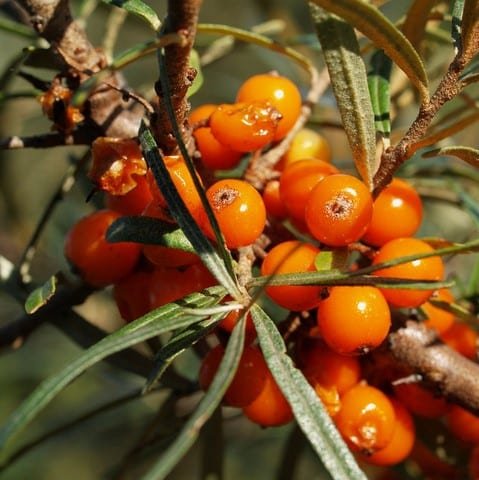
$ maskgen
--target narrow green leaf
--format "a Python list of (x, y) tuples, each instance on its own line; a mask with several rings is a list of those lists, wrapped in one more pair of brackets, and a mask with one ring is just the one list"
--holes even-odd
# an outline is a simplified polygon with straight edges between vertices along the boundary
[(176, 224), (172, 224), (161, 220), (157, 218), (140, 216), (125, 216), (119, 218), (113, 222), (107, 230), (106, 237), (109, 242), (134, 242), (144, 244), (162, 245), (167, 247), (179, 249), (189, 252), (195, 253), (194, 248), (182, 230), (178, 228)]
[(456, 303), (450, 303), (432, 298), (428, 300), (433, 306), (453, 314), (460, 319), (473, 325), (477, 325), (478, 320), (479, 320), (478, 316), (472, 313), (462, 306)]
[(349, 449), (345, 444), (334, 424), (315, 392), (298, 369), (294, 367), (292, 360), (287, 354), (283, 339), (276, 326), (269, 316), (257, 305), (253, 305), (251, 311), (261, 348), (267, 363), (277, 383), (291, 406), (298, 424), (334, 480), (367, 480), (365, 474), (361, 471)]
[(462, 40), (461, 37), (461, 27), (463, 12), (464, 4), (464, 0), (454, 0), (452, 10), (451, 33), (456, 54), (457, 54), (461, 47)]
[(39, 309), (45, 305), (55, 294), (58, 284), (58, 279), (56, 276), (52, 276), (41, 286), (32, 291), (29, 295), (25, 303), (25, 309), (26, 313), (31, 314), (35, 313)]
[[(168, 204), (171, 213), (202, 260), (205, 265), (215, 277), (229, 292), (234, 298), (240, 295), (239, 290), (237, 286), (226, 267), (224, 262), (199, 228), (195, 221), (186, 207), (181, 197), (175, 187), (154, 139), (150, 131), (142, 121), (139, 132), (139, 138), (143, 154), (154, 176), (156, 181)], [(192, 175), (197, 175), (194, 171)]]
[(390, 112), (390, 77), (392, 65), (390, 58), (386, 56), (382, 50), (377, 50), (370, 59), (371, 70), (368, 74), (368, 87), (374, 115), (376, 131), (388, 138), (391, 131)]
[(424, 105), (429, 101), (428, 80), (424, 65), (418, 53), (407, 39), (375, 6), (364, 0), (309, 0), (313, 3), (341, 17), (371, 40), (378, 49), (382, 49), (405, 73), (419, 92)]
[(155, 11), (148, 5), (140, 0), (103, 0), (104, 3), (121, 8), (134, 15), (140, 18), (150, 25), (154, 31), (158, 31), (161, 25), (161, 21)]
[(24, 38), (32, 40), (38, 38), (38, 34), (31, 28), (23, 24), (11, 20), (4, 17), (0, 17), (0, 31), (3, 31), (17, 35)]
[(456, 157), (477, 168), (479, 167), (479, 150), (468, 147), (460, 146), (450, 146), (431, 150), (421, 155), (426, 158), (434, 157), (439, 156), (452, 156)]
[(199, 56), (197, 51), (193, 49), (190, 53), (190, 64), (197, 72), (194, 80), (191, 86), (188, 88), (187, 95), (188, 98), (192, 96), (199, 91), (202, 85), (204, 80)]
[(147, 393), (159, 382), (163, 374), (176, 357), (182, 353), (210, 332), (225, 314), (220, 314), (189, 326), (175, 334), (158, 352), (154, 360), (154, 365), (149, 374), (142, 392)]
[(10, 441), (59, 393), (70, 383), (90, 367), (112, 354), (165, 332), (184, 327), (201, 320), (202, 318), (194, 315), (182, 313), (184, 307), (204, 307), (216, 304), (224, 293), (224, 289), (220, 287), (213, 287), (201, 293), (194, 293), (177, 302), (168, 304), (147, 314), (106, 337), (83, 353), (60, 372), (43, 381), (12, 414), (0, 431), (0, 449), (2, 453), (0, 464), (5, 460), (5, 448)]
[(311, 12), (330, 76), (333, 89), (356, 167), (366, 185), (373, 190), (373, 177), (377, 167), (376, 162), (376, 146), (374, 122), (374, 115), (368, 90), (366, 71), (359, 50), (359, 46), (353, 28), (344, 21), (320, 8), (311, 4)]
[(226, 390), (230, 384), (235, 374), (243, 350), (245, 333), (245, 316), (236, 325), (230, 337), (223, 357), (217, 372), (208, 390), (195, 411), (191, 416), (179, 434), (146, 475), (142, 477), (142, 480), (159, 480), (164, 479), (181, 459), (197, 439), (200, 430), (205, 423), (211, 416), (220, 403)]

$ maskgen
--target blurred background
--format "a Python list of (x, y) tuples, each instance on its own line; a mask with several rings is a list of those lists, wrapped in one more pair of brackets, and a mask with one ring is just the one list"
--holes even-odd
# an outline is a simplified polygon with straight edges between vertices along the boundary
[[(144, 467), (130, 454), (149, 424), (162, 426), (162, 432), (140, 457), (148, 462), (167, 444), (181, 421), (166, 413), (160, 418), (156, 417), (158, 406), (165, 401), (165, 393), (157, 392), (144, 398), (126, 401), (104, 413), (55, 435), (20, 458), (0, 475), (5, 480), (41, 480), (136, 479)], [(60, 147), (56, 149), (0, 151), (0, 254), (15, 264), (20, 258), (47, 204), (59, 186), (72, 161), (86, 152), (84, 147)], [(285, 479), (292, 443), (301, 455), (294, 479), (329, 479), (309, 446), (297, 434), (293, 425), (274, 429), (262, 429), (246, 420), (234, 409), (224, 409), (224, 444), (214, 446), (225, 450), (225, 479)], [(441, 237), (460, 242), (473, 238), (477, 233), (478, 174), (463, 165), (448, 159), (432, 160), (413, 158), (401, 173), (414, 179), (425, 200), (425, 220), (418, 236)], [(40, 381), (59, 370), (79, 353), (80, 349), (56, 327), (46, 324), (32, 334), (20, 348), (0, 352), (0, 423)], [(273, 38), (295, 45), (314, 60), (320, 69), (322, 63), (305, 2), (293, 0), (209, 0), (204, 3), (199, 21), (230, 25), (247, 29), (274, 20), (281, 20)], [(20, 437), (17, 447), (111, 400), (131, 394), (143, 385), (143, 379), (102, 363), (95, 367), (63, 392)], [(250, 75), (275, 70), (295, 81), (305, 95), (308, 86), (306, 74), (289, 60), (268, 50), (237, 43), (233, 51), (202, 69), (205, 83), (191, 99), (192, 105), (232, 102), (241, 83)], [(62, 255), (65, 233), (75, 221), (101, 203), (99, 195), (87, 204), (85, 199), (91, 188), (86, 178), (80, 178), (69, 194), (57, 205), (40, 239), (38, 251), (32, 264), (32, 277), (39, 285), (57, 271), (69, 269)], [(51, 125), (42, 115), (38, 101), (31, 97), (0, 102), (0, 137), (46, 133)], [(341, 168), (353, 169), (347, 141), (340, 128), (330, 126), (339, 122), (332, 94), (328, 92), (314, 111), (311, 127), (319, 130), (330, 142), (335, 164)], [(122, 321), (108, 292), (99, 292), (77, 310), (90, 321), (108, 330), (116, 329)], [(94, 8), (85, 25), (94, 45), (102, 45), (105, 26), (111, 17), (112, 8), (92, 0), (74, 1), (72, 8), (78, 14)], [(130, 86), (148, 97), (158, 73), (155, 56), (151, 55), (125, 68), (124, 73)], [(173, 479), (203, 478), (201, 463), (204, 448), (215, 442), (207, 427), (199, 441), (169, 477)], [(114, 51), (114, 56), (133, 45), (152, 39), (151, 31), (139, 19), (128, 17), (122, 27)], [(4, 71), (29, 41), (0, 29), (0, 72)], [(449, 272), (474, 290), (471, 278), (477, 270), (477, 257), (465, 256), (448, 260)], [(0, 327), (23, 314), (23, 307), (0, 289)], [(404, 98), (393, 125), (402, 133), (416, 113), (413, 96)], [(452, 56), (452, 48), (446, 47), (426, 50), (432, 73), (441, 74), (445, 56)], [(196, 379), (199, 363), (194, 355), (184, 354), (177, 368), (191, 379)], [(384, 11), (395, 21), (405, 13), (410, 1), (384, 4)], [(473, 127), (455, 137), (454, 144), (478, 145)], [(196, 48), (201, 55), (215, 37), (199, 35)], [(14, 79), (8, 92), (21, 92), (31, 88), (21, 79)], [(458, 189), (468, 194), (470, 208), (451, 193)], [(185, 414), (198, 397), (183, 400), (179, 410)], [(35, 74), (47, 81), (55, 72), (35, 69)], [(161, 1), (152, 6), (163, 16), (166, 2)], [(400, 84), (405, 78), (395, 71), (393, 79)], [(451, 172), (462, 172), (459, 180), (447, 176)], [(368, 467), (374, 479), (379, 471)], [(124, 475), (119, 467), (129, 467)]]

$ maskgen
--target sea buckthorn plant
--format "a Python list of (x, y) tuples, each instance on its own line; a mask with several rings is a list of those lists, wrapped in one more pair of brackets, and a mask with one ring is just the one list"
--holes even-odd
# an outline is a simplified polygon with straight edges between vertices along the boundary
[[(384, 479), (479, 479), (479, 367), (478, 362), (479, 250), (479, 152), (474, 128), (479, 117), (476, 83), (479, 79), (479, 3), (475, 0), (390, 1), (338, 0), (228, 2), (192, 0), (156, 2), (81, 1), (9, 0), (0, 4), (0, 36), (6, 44), (0, 63), (1, 168), (0, 185), (0, 346), (7, 354), (3, 356), (0, 438), (0, 477), (7, 479), (122, 479), (205, 478), (377, 480)], [(229, 24), (202, 23), (203, 18), (230, 18)]]

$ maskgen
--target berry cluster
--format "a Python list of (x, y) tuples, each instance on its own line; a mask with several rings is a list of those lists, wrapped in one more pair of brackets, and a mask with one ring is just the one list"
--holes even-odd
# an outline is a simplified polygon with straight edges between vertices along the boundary
[[(408, 374), (377, 366), (373, 375), (364, 365), (363, 358), (372, 358), (389, 333), (394, 309), (418, 309), (424, 314), (426, 326), (436, 329), (443, 340), (466, 357), (475, 358), (476, 333), (429, 300), (455, 301), (450, 291), (363, 286), (267, 285), (264, 290), (270, 301), (304, 320), (289, 344), (291, 356), (325, 406), (350, 448), (366, 461), (378, 465), (393, 465), (405, 459), (411, 452), (415, 438), (414, 415), (436, 418), (445, 414), (450, 430), (464, 441), (479, 445), (479, 418), (413, 384), (402, 383), (393, 388), (391, 382)], [(401, 257), (435, 253), (431, 245), (414, 237), (422, 221), (422, 202), (411, 184), (396, 178), (374, 199), (365, 184), (353, 175), (339, 171), (331, 162), (330, 147), (322, 136), (307, 128), (296, 134), (288, 150), (276, 166), (277, 178), (266, 183), (261, 193), (244, 179), (227, 177), (210, 183), (205, 192), (227, 247), (234, 252), (239, 248), (253, 244), (265, 233), (271, 246), (258, 264), (262, 276), (317, 271), (317, 256), (325, 252), (342, 255), (344, 271), (364, 266), (374, 267)], [(104, 234), (113, 221), (123, 215), (144, 215), (172, 223), (166, 202), (134, 141), (99, 139), (93, 146), (94, 166), (90, 175), (98, 187), (106, 192), (106, 208), (79, 221), (69, 232), (64, 252), (87, 283), (100, 288), (113, 283), (114, 297), (123, 318), (128, 322), (155, 308), (217, 283), (196, 254), (157, 245), (106, 242)], [(276, 74), (255, 75), (241, 86), (234, 104), (204, 105), (191, 112), (190, 118), (202, 171), (208, 171), (213, 179), (215, 171), (235, 169), (246, 154), (259, 151), (283, 139), (301, 115), (301, 95), (292, 82)], [(257, 342), (253, 321), (247, 316), (247, 341), (235, 376), (224, 397), (225, 405), (242, 409), (247, 418), (263, 426), (283, 425), (294, 418), (291, 409), (269, 370)], [(212, 241), (216, 238), (187, 165), (181, 156), (171, 155), (163, 159), (173, 182), (195, 222)], [(440, 281), (444, 278), (444, 264), (438, 256), (431, 255), (394, 266), (372, 269), (375, 277)], [(220, 323), (216, 344), (203, 359), (199, 374), (200, 387), (208, 389), (224, 353), (224, 344), (242, 312), (230, 312)]]

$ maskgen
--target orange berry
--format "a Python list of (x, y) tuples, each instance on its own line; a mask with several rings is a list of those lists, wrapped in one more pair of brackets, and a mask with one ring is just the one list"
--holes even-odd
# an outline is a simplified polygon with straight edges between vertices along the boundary
[[(206, 194), (225, 240), (226, 245), (230, 248), (236, 248), (252, 244), (262, 234), (266, 221), (266, 210), (260, 194), (253, 186), (243, 180), (231, 179), (225, 179), (217, 182), (208, 189)], [(200, 225), (208, 237), (214, 239), (214, 233), (205, 212), (203, 210), (200, 219)]]
[(388, 334), (391, 323), (389, 306), (378, 288), (367, 286), (337, 286), (329, 289), (329, 296), (319, 303), (317, 317), (320, 334), (329, 347), (338, 353), (352, 355), (366, 353), (381, 344)]
[[(225, 393), (224, 400), (227, 405), (235, 407), (244, 407), (250, 404), (260, 395), (267, 381), (269, 371), (261, 352), (256, 346), (245, 346), (239, 362), (238, 368), (232, 381)], [(224, 355), (224, 349), (222, 345), (217, 345), (205, 356), (202, 362), (199, 374), (199, 382), (202, 389), (207, 390), (212, 382), (221, 361)]]
[(321, 160), (312, 158), (297, 161), (290, 164), (283, 171), (280, 178), (280, 193), (281, 199), (293, 219), (301, 222), (305, 222), (305, 210), (307, 201), (312, 190), (322, 179), (329, 175), (339, 173), (338, 169), (331, 164)]
[[(420, 306), (421, 308), (428, 318), (423, 323), (429, 328), (434, 328), (439, 333), (443, 333), (454, 324), (455, 315), (435, 306), (431, 302), (427, 302)], [(454, 302), (454, 297), (448, 289), (441, 289), (434, 292), (430, 298), (436, 300), (438, 300), (450, 303)]]
[[(226, 332), (231, 333), (238, 322), (239, 319), (242, 312), (241, 310), (235, 310), (228, 313), (223, 320), (219, 323), (219, 327)], [(250, 313), (248, 313), (246, 318), (245, 331), (246, 339), (247, 343), (253, 341), (256, 336), (256, 332), (254, 324), (252, 317)]]
[[(270, 275), (302, 272), (315, 271), (315, 259), (320, 250), (312, 245), (293, 240), (280, 243), (267, 253), (261, 266), (261, 274), (265, 276)], [(317, 286), (286, 286), (267, 286), (265, 289), (267, 294), (278, 304), (284, 308), (295, 311), (308, 310), (316, 307), (319, 302), (321, 288)]]
[(335, 387), (339, 394), (343, 394), (359, 382), (361, 377), (361, 369), (359, 361), (357, 357), (341, 355), (328, 347), (322, 341), (313, 340), (306, 344), (300, 353), (302, 369), (306, 377), (313, 385), (318, 383), (325, 387)]
[(403, 237), (410, 237), (414, 235), (420, 226), (422, 219), (422, 205), (421, 198), (411, 185), (402, 180), (395, 178), (379, 195), (375, 200), (373, 206), (373, 213), (371, 221), (363, 237), (363, 241), (374, 246), (381, 246), (393, 239)]
[(200, 291), (217, 283), (215, 279), (202, 263), (197, 263), (180, 270), (174, 268), (160, 267), (156, 268), (153, 272), (149, 290), (150, 303), (152, 308), (156, 308), (179, 299), (194, 292)]
[(180, 249), (167, 247), (160, 245), (144, 245), (142, 249), (144, 256), (154, 265), (160, 267), (181, 267), (199, 262), (200, 261), (200, 257), (194, 253), (188, 252)]
[(478, 344), (478, 336), (475, 330), (463, 323), (458, 322), (454, 322), (453, 325), (440, 335), (441, 340), (462, 355), (472, 360), (477, 360)]
[(290, 406), (270, 372), (268, 371), (266, 381), (260, 394), (250, 404), (243, 408), (243, 413), (253, 422), (265, 427), (270, 426), (279, 426), (289, 423), (293, 418), (293, 414)]
[(442, 416), (447, 412), (449, 407), (446, 401), (443, 397), (436, 396), (431, 392), (416, 384), (410, 383), (404, 383), (393, 386), (397, 397), (411, 412), (419, 416), (427, 418), (437, 418)]
[(358, 451), (369, 455), (387, 446), (393, 437), (396, 421), (396, 416), (390, 399), (377, 388), (363, 384), (358, 384), (346, 392), (341, 398), (341, 407), (334, 420), (338, 429), (347, 443), (353, 451)]
[(140, 215), (149, 204), (153, 198), (145, 175), (134, 177), (137, 183), (135, 187), (127, 193), (123, 195), (116, 195), (106, 194), (106, 205), (108, 209), (113, 210), (123, 215)]
[(152, 273), (147, 271), (135, 271), (130, 275), (114, 285), (113, 292), (113, 296), (121, 316), (126, 322), (130, 322), (138, 318), (147, 313), (150, 309), (149, 290)]
[[(434, 280), (438, 281), (442, 279), (444, 275), (444, 266), (440, 257), (427, 257), (376, 271), (372, 274), (382, 277), (391, 277), (404, 279), (425, 280)], [(410, 255), (434, 252), (434, 249), (426, 243), (418, 239), (412, 238), (399, 238), (390, 241), (381, 247), (374, 258), (373, 265), (387, 261)], [(395, 307), (418, 307), (428, 299), (432, 294), (434, 290), (401, 289), (380, 289), (388, 302)]]
[(282, 170), (292, 163), (301, 160), (309, 158), (315, 158), (329, 163), (331, 160), (331, 150), (328, 142), (322, 135), (308, 128), (303, 128), (294, 136), (289, 148), (276, 167), (278, 170)]
[(220, 143), (229, 149), (240, 152), (250, 152), (258, 150), (273, 142), (278, 125), (279, 119), (279, 113), (269, 102), (261, 101), (241, 103), (230, 105), (227, 104), (219, 105), (210, 118), (210, 124), (211, 132)]
[(365, 184), (353, 176), (342, 174), (336, 174), (325, 177), (315, 186), (308, 198), (305, 211), (305, 220), (310, 231), (315, 238), (324, 243), (331, 246), (345, 246), (360, 239), (364, 233), (371, 219), (373, 202), (372, 197)]
[(277, 219), (285, 219), (288, 215), (288, 211), (281, 197), (280, 192), (280, 184), (278, 180), (272, 180), (267, 183), (263, 191), (262, 196), (265, 207), (268, 214)]
[(415, 439), (415, 425), (412, 417), (406, 408), (397, 399), (389, 398), (392, 404), (395, 412), (396, 419), (396, 423), (392, 439), (384, 448), (379, 450), (368, 456), (362, 458), (368, 463), (381, 466), (390, 466), (398, 464), (407, 458), (410, 454), (413, 448)]
[(268, 101), (282, 116), (274, 136), (275, 141), (281, 140), (285, 136), (295, 123), (301, 112), (301, 108), (302, 104), (301, 95), (295, 84), (286, 78), (273, 73), (252, 76), (241, 85), (236, 98), (236, 102)]
[(105, 235), (109, 227), (121, 214), (110, 210), (100, 210), (81, 219), (70, 229), (65, 240), (65, 256), (78, 270), (83, 279), (89, 284), (96, 287), (102, 287), (120, 281), (132, 272), (140, 256), (140, 245), (136, 243), (126, 242), (113, 243), (107, 242)]
[(479, 444), (479, 417), (457, 405), (452, 405), (446, 415), (446, 422), (449, 429), (456, 437), (468, 443)]
[[(235, 151), (225, 146), (219, 142), (212, 133), (210, 127), (206, 126), (197, 128), (193, 132), (197, 148), (201, 155), (201, 162), (207, 168), (212, 170), (223, 169), (230, 169), (237, 166), (242, 156), (240, 152)], [(216, 109), (217, 105), (207, 104), (199, 107), (192, 111), (189, 116), (189, 122), (193, 124), (201, 121), (208, 120), (211, 115)]]
[[(184, 160), (181, 156), (165, 156), (164, 161), (170, 175), (172, 181), (187, 208), (195, 220), (198, 220), (200, 212), (203, 208), (200, 197), (196, 188), (192, 177)], [(162, 208), (167, 208), (167, 203), (162, 193), (157, 186), (153, 173), (150, 169), (147, 173), (147, 177), (153, 197)]]

